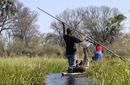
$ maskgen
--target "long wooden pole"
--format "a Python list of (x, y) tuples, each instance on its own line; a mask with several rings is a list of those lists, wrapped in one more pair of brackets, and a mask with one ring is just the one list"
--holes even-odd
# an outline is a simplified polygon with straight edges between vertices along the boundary
[[(37, 8), (48, 15), (57, 20), (66, 24), (67, 26), (72, 28), (72, 27), (59, 19), (55, 17), (49, 13), (42, 9), (38, 7)], [(77, 32), (81, 35), (83, 36), (84, 35), (84, 36), (86, 35), (82, 33), (74, 29), (73, 30)]]
[[(87, 36), (87, 38), (93, 41), (97, 44), (100, 44), (103, 48), (104, 46), (104, 49), (111, 53), (115, 56), (119, 58), (125, 62), (125, 59), (124, 59), (112, 51), (111, 50), (100, 43), (93, 39), (89, 36)], [(64, 23), (68, 26), (72, 28), (72, 27), (67, 24), (59, 19), (55, 17), (49, 13), (42, 9), (38, 7), (37, 8), (48, 15), (57, 20)], [(82, 33), (75, 29), (72, 29), (75, 31), (79, 33), (80, 35), (84, 36), (86, 35)]]

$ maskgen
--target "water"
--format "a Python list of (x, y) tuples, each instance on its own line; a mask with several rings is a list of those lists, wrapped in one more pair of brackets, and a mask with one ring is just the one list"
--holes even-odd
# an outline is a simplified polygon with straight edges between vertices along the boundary
[(61, 73), (57, 73), (55, 74), (50, 74), (46, 77), (45, 84), (46, 85), (94, 85), (92, 79), (90, 78), (88, 78), (84, 76), (62, 76), (62, 74)]

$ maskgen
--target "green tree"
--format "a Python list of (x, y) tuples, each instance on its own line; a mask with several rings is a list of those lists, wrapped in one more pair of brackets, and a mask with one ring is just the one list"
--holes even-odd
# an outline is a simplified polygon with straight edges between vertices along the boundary
[(26, 6), (25, 8), (23, 4), (19, 3), (16, 4), (17, 6), (16, 10), (17, 8), (17, 13), (15, 14), (14, 21), (14, 25), (15, 29), (12, 29), (12, 35), (15, 37), (17, 37), (21, 39), (25, 42), (25, 43), (28, 48), (30, 41), (31, 43), (31, 40), (34, 36), (38, 34), (38, 26), (36, 25), (37, 17), (37, 13), (34, 11), (32, 11), (28, 8)]
[(8, 29), (12, 29), (14, 27), (12, 25), (13, 21), (13, 17), (16, 12), (16, 11), (15, 7), (16, 9), (15, 4), (15, 0), (0, 0), (0, 35), (1, 33), (1, 32)]
[[(7, 32), (9, 32), (10, 42), (8, 42), (8, 55), (12, 54), (9, 52), (11, 52), (17, 55), (31, 55), (33, 51), (32, 50), (32, 45), (31, 45), (33, 42), (34, 37), (37, 35), (38, 35), (38, 26), (36, 25), (37, 17), (37, 13), (35, 11), (31, 11), (29, 8), (25, 7), (22, 3), (18, 2), (16, 4), (16, 10), (17, 10), (14, 16), (13, 17), (13, 29), (12, 29), (9, 31)], [(34, 47), (33, 49), (35, 49)]]
[(0, 57), (4, 57), (6, 52), (5, 51), (6, 42), (4, 37), (2, 36), (0, 36)]
[[(90, 7), (85, 7), (69, 10), (68, 9), (64, 11), (60, 14), (56, 16), (56, 17), (62, 21), (63, 21), (69, 25), (66, 25), (66, 28), (72, 28), (82, 32), (85, 34), (89, 35), (89, 36), (97, 41), (104, 43), (106, 42), (110, 43), (112, 42), (112, 38), (114, 37), (118, 37), (120, 32), (123, 27), (121, 24), (121, 23), (124, 19), (124, 18), (120, 16), (120, 13), (117, 8), (112, 8), (104, 6), (98, 7), (88, 6)], [(52, 29), (54, 29), (54, 33), (58, 35), (60, 37), (58, 38), (63, 44), (62, 40), (63, 42), (62, 35), (62, 26), (61, 22), (55, 21), (51, 24)], [(107, 20), (108, 21), (110, 21), (111, 18), (114, 18), (112, 17), (117, 18), (115, 22), (117, 22), (119, 23), (114, 25), (116, 25), (116, 30), (113, 29), (115, 29), (114, 26), (113, 27), (111, 22), (108, 26)], [(73, 34), (78, 37), (80, 37), (78, 33), (74, 32)], [(113, 33), (115, 34), (111, 35), (111, 33)], [(113, 32), (117, 32), (115, 33)], [(119, 16), (121, 17), (118, 17)]]
[(123, 28), (121, 24), (121, 22), (125, 19), (127, 18), (122, 14), (118, 14), (118, 15), (111, 18), (106, 21), (107, 25), (106, 23), (107, 28), (106, 33), (106, 37), (104, 38), (108, 39), (108, 40), (111, 44), (115, 39), (116, 37), (117, 39), (120, 33), (120, 30)]

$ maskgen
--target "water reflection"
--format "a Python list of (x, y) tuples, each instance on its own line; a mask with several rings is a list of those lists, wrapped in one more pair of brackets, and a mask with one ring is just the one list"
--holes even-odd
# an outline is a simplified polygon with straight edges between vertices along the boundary
[(75, 78), (71, 77), (68, 77), (67, 80), (66, 85), (76, 85), (74, 84), (75, 82)]
[(93, 82), (91, 78), (87, 78), (83, 76), (75, 76), (77, 77), (73, 76), (62, 76), (61, 73), (56, 73), (58, 74), (50, 74), (46, 77), (45, 84), (46, 85), (93, 85)]

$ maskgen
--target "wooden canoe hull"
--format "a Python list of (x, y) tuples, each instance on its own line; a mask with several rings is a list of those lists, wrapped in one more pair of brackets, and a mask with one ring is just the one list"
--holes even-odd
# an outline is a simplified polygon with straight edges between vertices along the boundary
[(72, 73), (62, 72), (62, 76), (73, 76), (80, 75), (84, 75), (86, 73), (78, 73), (80, 72), (76, 73)]

